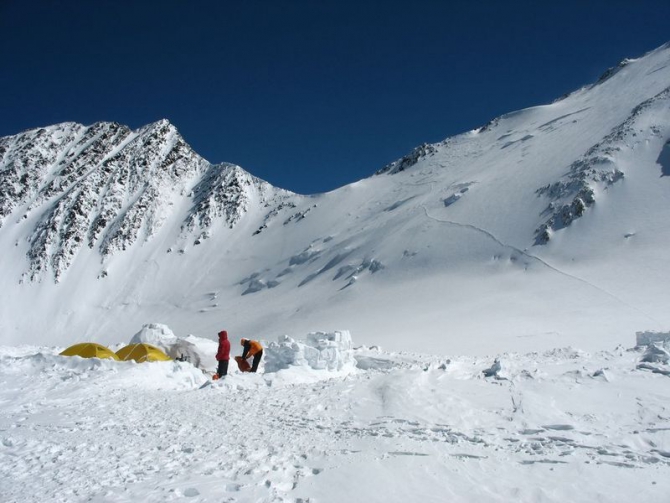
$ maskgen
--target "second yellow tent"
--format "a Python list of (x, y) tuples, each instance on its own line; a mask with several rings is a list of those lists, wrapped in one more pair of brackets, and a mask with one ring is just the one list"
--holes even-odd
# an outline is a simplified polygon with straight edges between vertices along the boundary
[(141, 343), (137, 344), (131, 344), (124, 347), (115, 353), (121, 360), (125, 361), (129, 360), (133, 360), (139, 363), (150, 361), (167, 361), (172, 359), (158, 348), (148, 344)]

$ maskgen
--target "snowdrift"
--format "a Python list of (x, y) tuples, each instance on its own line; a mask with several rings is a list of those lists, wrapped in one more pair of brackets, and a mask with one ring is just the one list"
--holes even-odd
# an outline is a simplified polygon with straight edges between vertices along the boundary
[[(370, 368), (339, 376), (336, 371), (291, 365), (273, 374), (233, 374), (213, 383), (190, 363), (173, 361), (148, 364), (56, 355), (58, 347), (0, 347), (0, 471), (3, 501), (170, 501), (188, 498), (197, 501), (337, 502), (358, 500), (404, 502), (421, 493), (452, 501), (512, 502), (548, 502), (637, 501), (664, 503), (670, 488), (670, 433), (667, 414), (670, 367), (666, 362), (644, 363), (644, 348), (589, 352), (566, 347), (539, 353), (498, 355), (505, 373), (485, 378), (483, 371), (492, 367), (494, 357), (435, 356), (388, 352), (372, 348), (353, 349), (353, 357)], [(305, 372), (322, 379), (303, 379)]]

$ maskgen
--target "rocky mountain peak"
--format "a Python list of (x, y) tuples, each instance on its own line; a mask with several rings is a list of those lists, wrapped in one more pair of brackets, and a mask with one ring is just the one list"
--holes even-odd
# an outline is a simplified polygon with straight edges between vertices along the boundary
[(100, 122), (87, 126), (71, 122), (25, 131), (16, 135), (0, 138), (0, 226), (7, 225), (9, 215), (15, 213), (19, 220), (32, 220), (34, 226), (29, 239), (29, 280), (40, 279), (47, 270), (52, 270), (57, 282), (82, 247), (97, 248), (103, 258), (131, 246), (137, 241), (150, 239), (170, 216), (170, 207), (175, 197), (193, 197), (193, 208), (184, 225), (185, 231), (208, 229), (216, 218), (224, 218), (229, 226), (236, 224), (248, 208), (249, 200), (244, 189), (251, 186), (270, 187), (233, 165), (212, 165), (193, 151), (176, 129), (166, 118), (133, 131), (126, 126), (113, 122)]

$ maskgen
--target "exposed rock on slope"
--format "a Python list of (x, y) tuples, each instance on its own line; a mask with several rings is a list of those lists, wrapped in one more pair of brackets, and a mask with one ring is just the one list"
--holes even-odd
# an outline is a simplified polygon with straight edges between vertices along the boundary
[(215, 165), (211, 165), (207, 171), (192, 191), (193, 207), (181, 229), (190, 234), (199, 231), (196, 241), (210, 237), (210, 230), (214, 222), (222, 218), (230, 229), (237, 223), (248, 210), (252, 200), (256, 200), (261, 204), (266, 204), (275, 196), (286, 196), (291, 193), (284, 191), (278, 191), (269, 184), (251, 175), (240, 167), (226, 163)]
[[(554, 231), (564, 228), (577, 218), (581, 217), (587, 209), (596, 202), (596, 193), (624, 179), (625, 173), (618, 168), (616, 154), (626, 149), (632, 149), (641, 137), (653, 136), (666, 138), (670, 135), (670, 87), (637, 106), (626, 120), (615, 128), (603, 140), (592, 147), (579, 159), (570, 166), (569, 172), (562, 180), (537, 190), (538, 195), (548, 197), (551, 201), (545, 211), (551, 216), (536, 231), (536, 244), (546, 244)], [(627, 65), (622, 64), (618, 69)]]
[(247, 210), (251, 186), (264, 195), (271, 191), (271, 187), (234, 165), (212, 165), (194, 152), (177, 131), (166, 119), (134, 131), (115, 123), (98, 123), (88, 127), (72, 123), (68, 123), (27, 131), (17, 135), (0, 139), (0, 225), (15, 210), (22, 207), (22, 219), (35, 215), (36, 222), (30, 236), (28, 277), (35, 281), (51, 268), (57, 282), (72, 263), (79, 250), (84, 246), (98, 249), (103, 258), (132, 246), (137, 241), (150, 239), (171, 215), (171, 208), (176, 197), (187, 197), (192, 190), (193, 206), (184, 224), (185, 231), (192, 231), (197, 227), (204, 233), (216, 218), (222, 217), (231, 228)]
[(504, 350), (525, 346), (525, 333), (554, 344), (591, 338), (622, 337), (642, 328), (665, 329), (668, 298), (667, 233), (661, 232), (669, 221), (670, 46), (624, 64), (596, 85), (583, 87), (559, 101), (502, 115), (485, 126), (430, 145), (423, 145), (369, 178), (324, 194), (302, 196), (278, 189), (231, 164), (212, 165), (193, 151), (169, 122), (161, 121), (135, 131), (116, 123), (60, 124), (0, 139), (0, 281), (0, 332), (4, 340), (23, 341), (27, 334), (48, 332), (68, 343), (85, 334), (105, 342), (153, 321), (174, 325), (179, 333), (213, 334), (222, 322), (234, 333), (272, 337), (286, 333), (336, 328), (341, 320), (368, 342), (396, 341), (401, 346), (423, 344), (453, 351), (458, 338), (466, 352), (476, 348), (476, 338), (494, 328)]

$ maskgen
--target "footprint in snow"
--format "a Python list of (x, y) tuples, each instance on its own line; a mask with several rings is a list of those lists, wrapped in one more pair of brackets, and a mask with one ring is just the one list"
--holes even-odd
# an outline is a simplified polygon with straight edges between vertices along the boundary
[(196, 497), (200, 495), (199, 491), (195, 488), (191, 488), (188, 488), (183, 491), (183, 496), (188, 497)]

